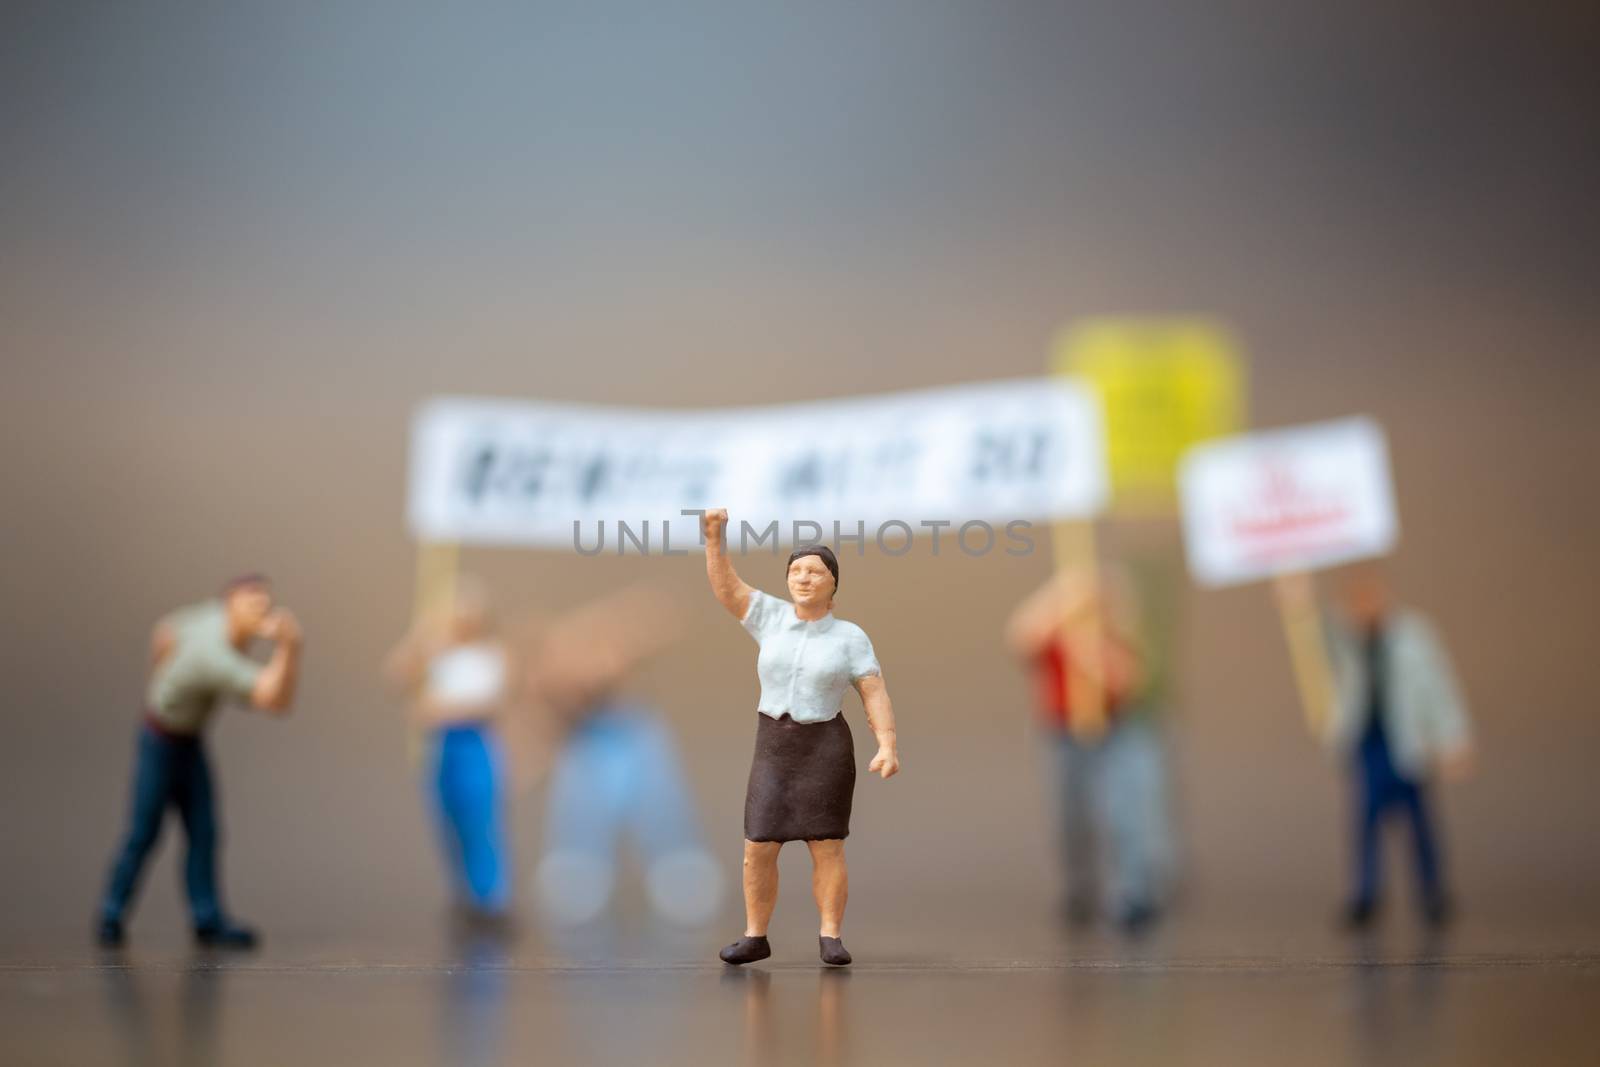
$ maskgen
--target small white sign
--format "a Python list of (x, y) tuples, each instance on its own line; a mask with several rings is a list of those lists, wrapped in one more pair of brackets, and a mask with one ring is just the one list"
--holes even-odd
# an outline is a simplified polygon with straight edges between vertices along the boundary
[(1319, 569), (1391, 552), (1399, 535), (1385, 436), (1375, 420), (1356, 418), (1233, 437), (1196, 446), (1186, 453), (1179, 467), (1186, 549), (1191, 573), (1202, 586), (1223, 586), (1266, 579), (1281, 573)]
[(647, 521), (659, 539), (668, 520), (674, 549), (698, 546), (698, 520), (682, 518), (682, 509), (728, 507), (733, 523), (748, 521), (758, 529), (775, 520), (785, 538), (795, 522), (818, 524), (826, 541), (836, 520), (849, 531), (897, 520), (918, 531), (922, 520), (1050, 519), (1091, 516), (1102, 508), (1107, 492), (1100, 411), (1095, 396), (1077, 384), (1042, 378), (984, 383), (880, 396), (772, 407), (676, 411), (460, 398), (438, 398), (421, 408), (413, 423), (408, 511), (411, 530), (421, 540), (575, 547), (578, 527), (587, 545), (602, 521), (614, 532), (620, 521), (637, 533)]

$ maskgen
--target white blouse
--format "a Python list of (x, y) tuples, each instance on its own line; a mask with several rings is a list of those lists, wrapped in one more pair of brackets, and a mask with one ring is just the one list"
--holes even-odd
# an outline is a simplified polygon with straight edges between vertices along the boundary
[(476, 642), (453, 647), (436, 656), (427, 666), (427, 688), (430, 699), (451, 708), (474, 708), (492, 705), (503, 697), (507, 681), (507, 666), (503, 649), (496, 643)]
[(816, 621), (799, 620), (791, 602), (752, 589), (742, 625), (760, 645), (757, 667), (762, 690), (757, 710), (775, 719), (787, 712), (795, 722), (814, 723), (830, 720), (840, 712), (845, 690), (862, 677), (882, 673), (867, 635), (856, 624), (834, 618), (831, 613)]

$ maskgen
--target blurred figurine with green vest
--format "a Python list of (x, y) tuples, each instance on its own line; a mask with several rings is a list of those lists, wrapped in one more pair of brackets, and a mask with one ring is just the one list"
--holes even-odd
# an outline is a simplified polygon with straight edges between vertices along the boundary
[(1452, 665), (1433, 626), (1420, 612), (1395, 604), (1379, 562), (1364, 562), (1345, 569), (1338, 584), (1337, 611), (1322, 611), (1310, 575), (1284, 576), (1278, 584), (1291, 617), (1319, 611), (1332, 669), (1333, 692), (1322, 738), (1334, 755), (1347, 764), (1353, 780), (1354, 882), (1343, 919), (1352, 930), (1366, 928), (1377, 916), (1381, 900), (1380, 829), (1389, 816), (1401, 815), (1411, 824), (1418, 902), (1424, 921), (1435, 927), (1448, 922), (1452, 909), (1434, 817), (1433, 781), (1459, 779), (1470, 773), (1474, 759), (1470, 725)]

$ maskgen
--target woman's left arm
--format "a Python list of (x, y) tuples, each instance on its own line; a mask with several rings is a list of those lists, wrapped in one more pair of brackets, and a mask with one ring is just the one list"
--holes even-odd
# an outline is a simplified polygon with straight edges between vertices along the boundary
[(877, 772), (886, 780), (899, 771), (895, 722), (891, 703), (882, 674), (872, 674), (857, 678), (853, 684), (860, 695), (871, 728), (878, 742), (878, 750), (868, 767), (869, 773)]

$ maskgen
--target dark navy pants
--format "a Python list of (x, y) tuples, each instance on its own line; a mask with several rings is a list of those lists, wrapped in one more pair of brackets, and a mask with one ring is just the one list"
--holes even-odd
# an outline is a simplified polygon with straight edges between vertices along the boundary
[(222, 919), (216, 876), (218, 830), (212, 782), (202, 740), (198, 736), (185, 738), (162, 734), (146, 723), (139, 728), (128, 826), (111, 872), (102, 907), (103, 917), (120, 921), (136, 893), (145, 865), (159, 838), (168, 806), (177, 809), (189, 840), (183, 875), (195, 926), (211, 925)]
[(1402, 776), (1394, 766), (1386, 739), (1381, 730), (1368, 730), (1356, 752), (1355, 775), (1357, 780), (1356, 817), (1357, 902), (1371, 904), (1377, 899), (1381, 881), (1381, 825), (1390, 814), (1403, 814), (1411, 824), (1420, 894), (1424, 903), (1440, 901), (1443, 895), (1439, 857), (1425, 792), (1421, 785)]

